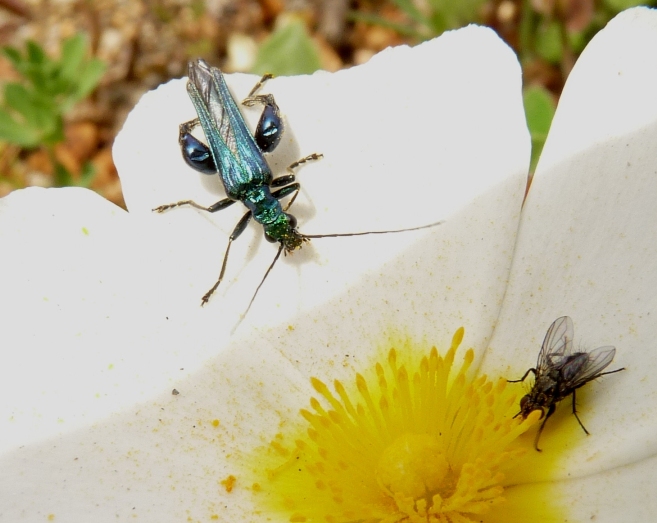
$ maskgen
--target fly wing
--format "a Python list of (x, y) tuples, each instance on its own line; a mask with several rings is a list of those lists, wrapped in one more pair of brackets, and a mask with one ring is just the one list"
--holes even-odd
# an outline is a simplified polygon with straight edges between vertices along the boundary
[(574, 380), (573, 386), (576, 387), (594, 379), (611, 363), (614, 358), (616, 350), (614, 346), (604, 346), (596, 349), (587, 354), (588, 358), (586, 363), (578, 372)]
[(244, 187), (267, 184), (271, 181), (271, 171), (246, 124), (226, 84), (222, 73), (219, 69), (210, 67), (204, 60), (200, 59), (189, 63), (187, 90), (196, 110), (207, 141), (228, 196), (235, 199), (242, 199)]
[(561, 366), (562, 362), (571, 354), (574, 334), (574, 329), (571, 317), (564, 316), (557, 319), (552, 323), (547, 332), (540, 351), (537, 364), (537, 370), (545, 372), (552, 368)]

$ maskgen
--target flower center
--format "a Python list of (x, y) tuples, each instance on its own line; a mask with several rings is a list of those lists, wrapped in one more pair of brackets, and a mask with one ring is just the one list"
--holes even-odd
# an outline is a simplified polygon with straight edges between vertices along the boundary
[(485, 375), (474, 379), (468, 377), (468, 370), (474, 358), (474, 351), (468, 350), (460, 367), (454, 368), (454, 357), (465, 333), (461, 327), (455, 334), (447, 354), (441, 358), (435, 348), (423, 355), (410, 345), (399, 351), (391, 349), (384, 364), (378, 363), (365, 375), (357, 374), (355, 387), (350, 391), (336, 379), (333, 392), (319, 379), (310, 380), (320, 399), (311, 398), (310, 409), (300, 411), (307, 428), (293, 436), (278, 435), (268, 448), (267, 455), (256, 458), (260, 466), (278, 460), (252, 487), (259, 509), (277, 513), (289, 522), (364, 523), (478, 522), (482, 515), (503, 504), (503, 483), (506, 471), (518, 465), (518, 458), (528, 450), (514, 441), (538, 420), (540, 413), (535, 411), (525, 420), (514, 418), (518, 408), (518, 396), (502, 377), (493, 384)]
[(392, 496), (400, 496), (412, 498), (416, 501), (423, 499), (430, 503), (432, 495), (443, 488), (449, 472), (449, 465), (442, 451), (442, 447), (435, 438), (426, 434), (403, 434), (385, 448), (379, 461), (376, 473), (377, 483)]

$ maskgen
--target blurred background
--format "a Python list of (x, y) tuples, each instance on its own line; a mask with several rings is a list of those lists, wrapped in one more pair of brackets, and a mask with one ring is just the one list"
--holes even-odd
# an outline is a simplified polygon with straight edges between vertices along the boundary
[(525, 107), (533, 144), (532, 170), (540, 153), (563, 85), (576, 59), (591, 38), (618, 12), (636, 5), (656, 6), (657, 1), (613, 0), (67, 0), (0, 0), (0, 198), (15, 189), (34, 185), (48, 187), (75, 185), (90, 188), (119, 205), (124, 206), (119, 179), (112, 161), (111, 146), (129, 111), (145, 92), (170, 79), (185, 76), (187, 60), (201, 57), (226, 72), (272, 73), (276, 75), (308, 74), (319, 69), (334, 71), (364, 63), (383, 48), (404, 44), (414, 45), (449, 30), (475, 23), (490, 26), (515, 50), (523, 66)]

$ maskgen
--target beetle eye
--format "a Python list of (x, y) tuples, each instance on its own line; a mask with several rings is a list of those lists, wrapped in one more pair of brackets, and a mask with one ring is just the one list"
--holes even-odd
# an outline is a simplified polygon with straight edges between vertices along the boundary
[(297, 219), (293, 215), (287, 215), (289, 226), (294, 229), (295, 228), (297, 227)]
[(266, 233), (264, 233), (264, 236), (267, 241), (271, 243), (276, 243), (278, 240)]

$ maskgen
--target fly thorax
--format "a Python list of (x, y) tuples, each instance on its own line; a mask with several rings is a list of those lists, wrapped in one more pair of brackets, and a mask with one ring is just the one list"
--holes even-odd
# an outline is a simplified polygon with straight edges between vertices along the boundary
[(537, 394), (541, 394), (548, 395), (553, 394), (557, 390), (560, 379), (559, 372), (552, 370), (545, 375), (540, 376), (537, 380), (533, 388), (533, 392)]

